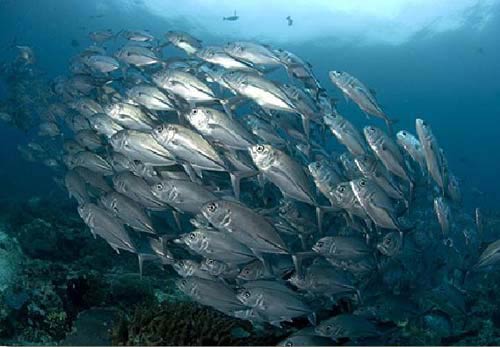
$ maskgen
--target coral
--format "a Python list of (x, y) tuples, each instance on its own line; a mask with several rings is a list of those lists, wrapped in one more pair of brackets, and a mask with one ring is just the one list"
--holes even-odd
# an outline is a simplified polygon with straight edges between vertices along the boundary
[(194, 303), (178, 301), (179, 302), (165, 302), (158, 306), (149, 306), (137, 308), (135, 312), (129, 320), (125, 317), (113, 328), (113, 344), (118, 345), (177, 345), (194, 346), (198, 345), (219, 346), (242, 345), (274, 345), (283, 338), (282, 334), (273, 329), (269, 329), (264, 332), (258, 332), (254, 330), (250, 323), (229, 317), (210, 308), (204, 307)]

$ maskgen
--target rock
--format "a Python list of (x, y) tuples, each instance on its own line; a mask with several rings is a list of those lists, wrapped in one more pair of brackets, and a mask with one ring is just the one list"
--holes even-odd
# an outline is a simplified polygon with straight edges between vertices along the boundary
[(74, 346), (80, 346), (84, 345), (89, 346), (100, 346), (111, 345), (111, 331), (113, 324), (118, 318), (118, 313), (115, 309), (109, 308), (97, 308), (93, 309), (87, 310), (79, 314), (74, 325), (74, 331), (70, 334), (62, 341), (61, 345)]

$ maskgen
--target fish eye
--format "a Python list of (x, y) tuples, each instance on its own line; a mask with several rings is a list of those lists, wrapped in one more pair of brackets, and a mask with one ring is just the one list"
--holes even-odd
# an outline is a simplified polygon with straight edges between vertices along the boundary
[(211, 212), (215, 212), (217, 208), (216, 204), (214, 203), (209, 203), (207, 207), (208, 211)]
[(197, 109), (193, 109), (192, 112), (192, 114), (197, 114), (198, 112), (198, 110)]
[(342, 193), (346, 190), (345, 189), (344, 187), (339, 187), (339, 189), (338, 189), (340, 193)]
[(164, 187), (162, 183), (158, 183), (156, 186), (157, 190), (163, 190)]
[(403, 136), (407, 136), (407, 134), (404, 130), (402, 133)]
[(327, 332), (329, 332), (333, 329), (332, 326), (327, 326), (326, 329)]
[(250, 298), (251, 295), (249, 291), (245, 291), (244, 293), (244, 297), (246, 298)]
[(256, 150), (258, 153), (262, 153), (264, 150), (264, 146), (260, 145), (258, 145), (256, 149)]
[(365, 185), (366, 187), (366, 181), (365, 180), (361, 180), (360, 182), (360, 186), (364, 187)]
[(189, 236), (190, 239), (193, 240), (197, 237), (196, 236), (194, 233), (190, 233)]
[(156, 128), (157, 132), (163, 132), (164, 130), (164, 126), (162, 125), (160, 125)]
[(207, 264), (213, 264), (214, 262), (215, 261), (211, 259), (207, 259)]
[(317, 246), (321, 248), (322, 247), (324, 246), (324, 242), (323, 241), (319, 241), (318, 243), (317, 241)]

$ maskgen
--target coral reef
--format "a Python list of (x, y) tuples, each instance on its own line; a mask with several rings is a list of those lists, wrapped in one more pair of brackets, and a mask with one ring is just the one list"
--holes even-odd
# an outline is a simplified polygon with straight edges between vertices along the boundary
[(176, 345), (193, 346), (201, 345), (214, 346), (251, 345), (255, 346), (264, 345), (275, 345), (284, 337), (283, 333), (275, 329), (267, 329), (263, 331), (258, 331), (252, 327), (250, 323), (229, 317), (210, 308), (201, 306), (195, 303), (178, 301), (176, 302), (165, 302), (157, 306), (138, 307), (130, 318), (123, 317), (121, 321), (114, 327), (113, 336), (113, 344), (120, 345), (167, 345), (172, 346)]

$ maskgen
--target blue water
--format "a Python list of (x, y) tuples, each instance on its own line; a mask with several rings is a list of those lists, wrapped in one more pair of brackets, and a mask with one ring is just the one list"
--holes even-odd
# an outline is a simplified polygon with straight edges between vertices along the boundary
[[(327, 72), (333, 69), (346, 71), (359, 78), (376, 91), (379, 101), (389, 115), (399, 120), (398, 127), (413, 129), (415, 116), (423, 117), (431, 123), (454, 171), (461, 180), (467, 207), (497, 208), (500, 189), (498, 178), (500, 163), (498, 152), (498, 131), (500, 123), (500, 46), (497, 41), (500, 30), (500, 7), (495, 1), (486, 13), (478, 13), (477, 7), (471, 7), (462, 18), (459, 27), (437, 32), (424, 27), (403, 42), (393, 43), (366, 40), (361, 45), (355, 40), (340, 40), (329, 33), (296, 42), (291, 39), (284, 43), (281, 37), (278, 45), (297, 54), (310, 63), (324, 86), (340, 100), (339, 110), (360, 125), (367, 123), (365, 117), (353, 104), (347, 104), (327, 79)], [(50, 77), (66, 73), (66, 67), (70, 57), (90, 43), (87, 32), (109, 28), (118, 31), (124, 28), (149, 30), (159, 38), (168, 30), (197, 30), (197, 36), (206, 42), (227, 42), (234, 28), (244, 24), (223, 22), (220, 18), (228, 13), (214, 11), (214, 23), (220, 23), (217, 31), (202, 31), (203, 24), (196, 20), (200, 10), (193, 6), (192, 17), (163, 18), (162, 13), (151, 13), (141, 1), (129, 2), (113, 1), (45, 0), (0, 0), (0, 62), (12, 59), (17, 52), (9, 47), (14, 42), (31, 45), (37, 54), (37, 67)], [(49, 193), (53, 188), (49, 170), (22, 160), (15, 147), (28, 139), (22, 132), (0, 124), (0, 198), (25, 198)], [(266, 43), (273, 44), (272, 24), (265, 39)], [(302, 7), (285, 9), (298, 15)], [(75, 38), (81, 47), (72, 47), (71, 42)], [(167, 6), (175, 7), (175, 2), (164, 1)], [(309, 18), (308, 26), (314, 26), (314, 18)], [(302, 30), (298, 23), (292, 30)], [(489, 20), (477, 23), (486, 15)], [(241, 13), (243, 22), (245, 13)]]

